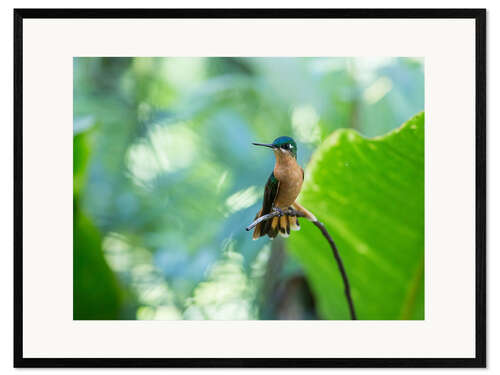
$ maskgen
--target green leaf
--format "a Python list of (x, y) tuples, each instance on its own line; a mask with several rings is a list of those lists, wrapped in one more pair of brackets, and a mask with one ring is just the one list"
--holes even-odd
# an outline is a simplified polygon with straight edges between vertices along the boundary
[(81, 210), (81, 195), (86, 182), (86, 173), (91, 151), (89, 136), (89, 130), (77, 133), (74, 137), (74, 152), (73, 161), (74, 189), (73, 212), (73, 320), (90, 320), (119, 319), (124, 303), (124, 294), (119, 283), (105, 259), (101, 244), (102, 240), (100, 233), (88, 216)]
[(73, 191), (75, 196), (79, 195), (80, 191), (85, 184), (86, 180), (86, 174), (90, 153), (89, 135), (88, 132), (82, 132), (73, 136), (73, 181), (74, 187)]
[[(299, 201), (323, 222), (336, 243), (345, 266), (350, 281), (355, 308), (359, 319), (379, 320), (384, 319), (424, 319), (424, 114), (420, 113), (399, 128), (381, 137), (366, 139), (353, 130), (339, 130), (332, 133), (318, 148), (306, 169), (306, 178)], [(302, 230), (290, 237), (290, 250), (304, 267), (312, 286), (322, 319), (349, 319), (349, 311), (344, 292), (344, 286), (330, 247), (317, 228), (303, 220)]]
[(73, 250), (73, 320), (96, 320), (119, 319), (123, 301), (123, 296), (118, 282), (106, 261), (101, 246), (101, 235), (93, 224), (79, 208), (79, 204), (75, 200), (73, 224), (74, 231)]

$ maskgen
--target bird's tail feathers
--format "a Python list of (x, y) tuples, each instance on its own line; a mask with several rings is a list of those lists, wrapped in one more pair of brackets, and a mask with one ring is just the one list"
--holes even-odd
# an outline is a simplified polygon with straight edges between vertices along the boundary
[[(265, 234), (262, 234), (263, 224), (266, 224), (261, 222), (262, 223), (259, 223), (255, 226), (253, 234), (252, 239), (255, 240)], [(254, 221), (261, 216), (262, 216), (262, 208), (257, 214), (254, 219)]]

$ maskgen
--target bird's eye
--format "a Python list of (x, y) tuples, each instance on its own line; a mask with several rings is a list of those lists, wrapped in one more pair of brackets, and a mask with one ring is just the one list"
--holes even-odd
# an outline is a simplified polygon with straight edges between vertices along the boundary
[(282, 146), (284, 147), (283, 148), (288, 150), (292, 147), (291, 146), (290, 144), (286, 144)]

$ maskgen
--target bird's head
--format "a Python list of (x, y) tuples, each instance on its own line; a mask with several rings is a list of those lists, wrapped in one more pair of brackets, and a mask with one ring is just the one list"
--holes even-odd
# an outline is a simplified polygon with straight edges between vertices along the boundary
[(293, 138), (286, 136), (282, 136), (275, 139), (272, 144), (252, 143), (255, 145), (261, 146), (268, 147), (274, 150), (278, 157), (280, 153), (288, 154), (296, 158), (297, 154), (297, 146)]

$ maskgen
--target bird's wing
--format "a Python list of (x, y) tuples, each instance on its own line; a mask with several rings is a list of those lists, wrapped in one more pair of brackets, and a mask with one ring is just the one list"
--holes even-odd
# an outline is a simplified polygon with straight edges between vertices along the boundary
[(265, 187), (264, 198), (263, 202), (262, 215), (264, 215), (271, 212), (272, 207), (275, 200), (277, 196), (279, 188), (279, 180), (275, 177), (273, 171), (268, 179)]

